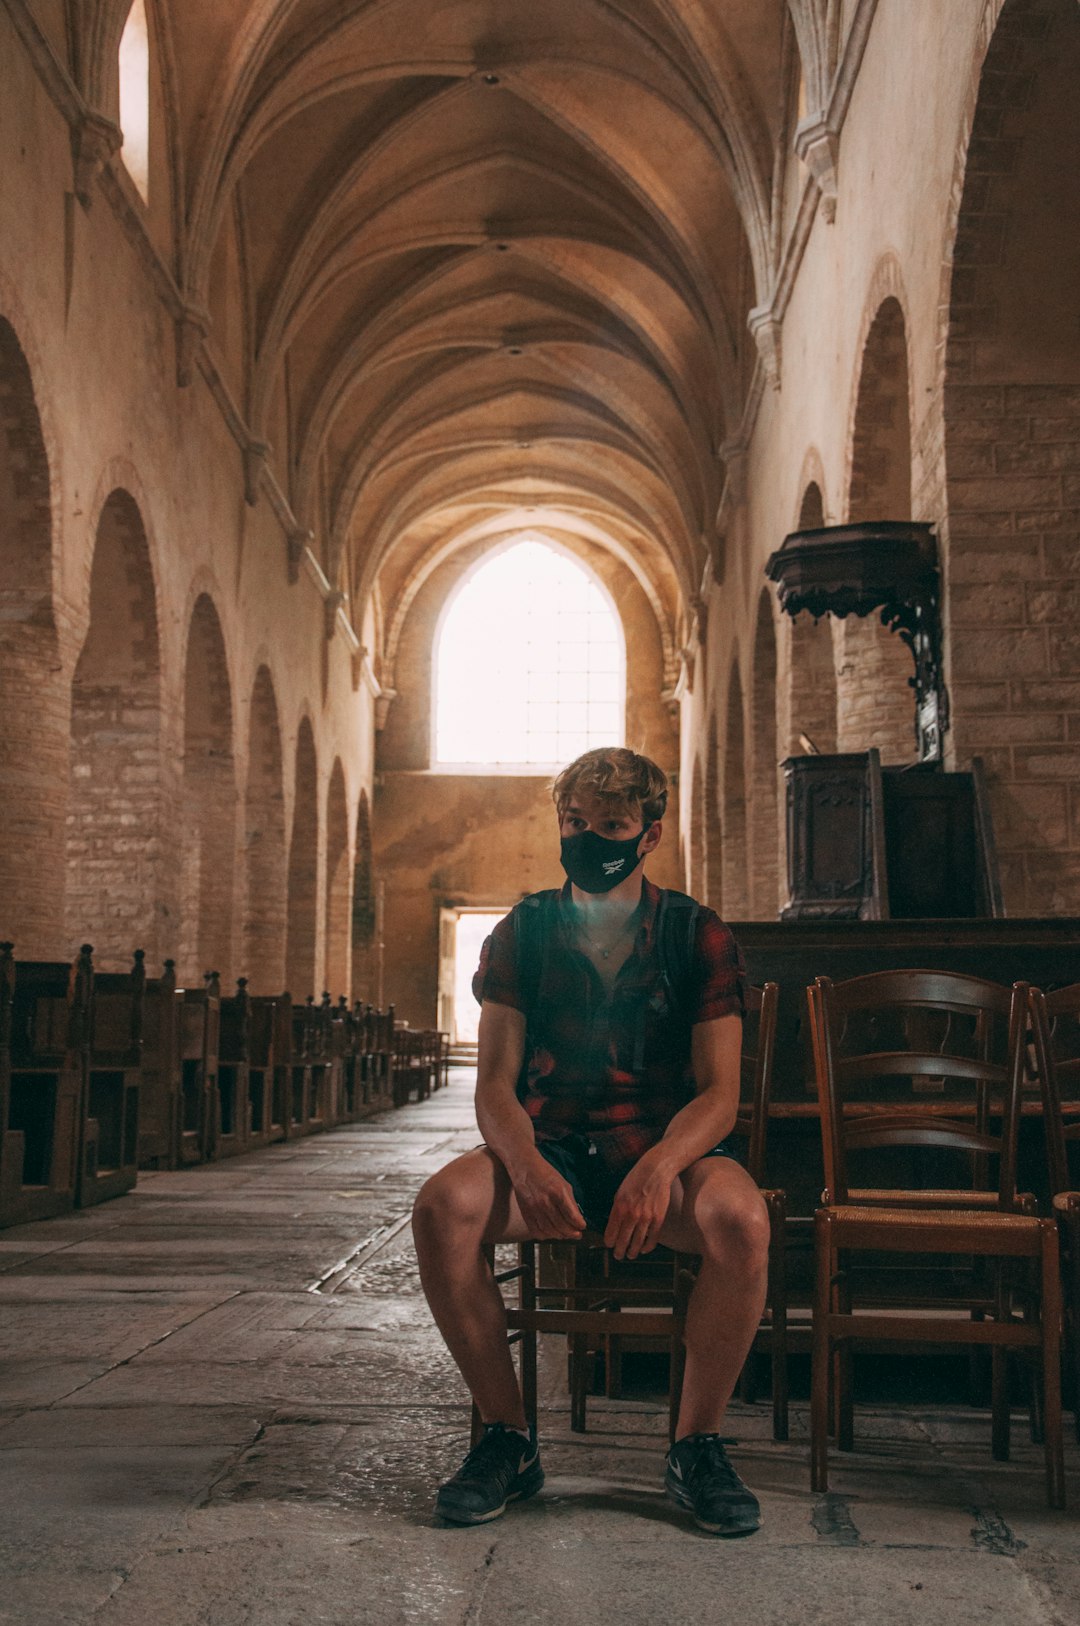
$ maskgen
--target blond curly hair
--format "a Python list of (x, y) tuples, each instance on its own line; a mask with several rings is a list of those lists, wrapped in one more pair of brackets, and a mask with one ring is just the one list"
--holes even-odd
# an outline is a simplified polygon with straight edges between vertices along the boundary
[(667, 805), (668, 787), (666, 774), (652, 760), (627, 748), (605, 747), (591, 750), (578, 757), (560, 772), (552, 784), (551, 794), (560, 818), (574, 797), (583, 793), (610, 805), (620, 812), (640, 812), (646, 827), (663, 817)]

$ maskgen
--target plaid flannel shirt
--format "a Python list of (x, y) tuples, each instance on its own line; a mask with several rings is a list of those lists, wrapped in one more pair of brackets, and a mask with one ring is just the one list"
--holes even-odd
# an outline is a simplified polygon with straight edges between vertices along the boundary
[(743, 965), (733, 933), (711, 909), (700, 905), (688, 989), (671, 991), (663, 974), (655, 928), (661, 890), (645, 878), (639, 924), (631, 952), (609, 992), (591, 961), (576, 945), (569, 881), (563, 886), (551, 916), (555, 925), (544, 948), (533, 1011), (525, 1010), (513, 913), (500, 922), (484, 945), (472, 988), (476, 998), (522, 1010), (527, 1020), (525, 1059), (519, 1093), (540, 1140), (578, 1133), (588, 1136), (611, 1169), (626, 1170), (662, 1137), (669, 1121), (695, 1094), (691, 1065), (691, 1027), (743, 1010)]

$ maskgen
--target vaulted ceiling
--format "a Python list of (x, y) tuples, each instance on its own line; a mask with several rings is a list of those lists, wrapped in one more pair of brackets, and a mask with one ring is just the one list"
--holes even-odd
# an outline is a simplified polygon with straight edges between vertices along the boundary
[(474, 0), (188, 0), (157, 9), (159, 42), (169, 65), (183, 212), (183, 283), (191, 305), (211, 308), (230, 232), (245, 308), (244, 411), (254, 436), (267, 438), (295, 514), (318, 535), (324, 569), (360, 613), (371, 595), (392, 608), (429, 560), (464, 540), (529, 526), (604, 540), (643, 572), (674, 615), (697, 593), (724, 476), (720, 447), (737, 429), (757, 354), (746, 327), (749, 309), (769, 298), (777, 269), (777, 173), (786, 160), (800, 56), (826, 44), (844, 0)]

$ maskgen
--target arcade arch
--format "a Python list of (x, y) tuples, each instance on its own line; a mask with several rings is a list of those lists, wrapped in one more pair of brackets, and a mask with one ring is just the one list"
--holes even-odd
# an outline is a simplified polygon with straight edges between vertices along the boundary
[(207, 971), (217, 971), (226, 986), (231, 978), (237, 800), (233, 753), (233, 711), (225, 643), (217, 611), (208, 593), (201, 593), (193, 608), (187, 642), (184, 691), (184, 739), (180, 830), (181, 864), (181, 907), (178, 970), (180, 978), (198, 986)]
[(69, 763), (70, 696), (54, 614), (52, 572), (52, 505), (49, 461), (29, 364), (11, 323), (0, 317), (0, 684), (4, 697), (3, 727), (0, 731), (0, 788), (9, 815), (0, 822), (0, 905), (6, 934), (14, 939), (19, 956), (48, 958), (54, 954), (63, 913), (64, 865), (55, 858), (64, 851)]
[(72, 684), (70, 769), (66, 853), (65, 937), (68, 944), (91, 941), (99, 970), (128, 969), (134, 947), (144, 947), (152, 964), (173, 946), (172, 911), (176, 905), (169, 844), (163, 829), (161, 669), (155, 591), (146, 534), (139, 508), (130, 493), (119, 487), (106, 500), (98, 522), (90, 583), (90, 620)]
[(285, 815), (282, 751), (278, 707), (272, 678), (267, 665), (259, 666), (251, 696), (244, 840), (245, 905), (242, 963), (253, 993), (266, 994), (282, 989), (285, 979), (285, 946), (287, 925)]
[[(911, 444), (907, 344), (903, 309), (892, 294), (883, 300), (872, 319), (862, 355), (853, 429), (848, 515), (850, 523), (911, 519)], [(917, 758), (914, 723), (913, 661), (907, 647), (872, 614), (864, 618), (848, 615), (837, 629), (837, 750), (862, 751), (872, 744), (880, 750), (883, 763), (901, 765)]]

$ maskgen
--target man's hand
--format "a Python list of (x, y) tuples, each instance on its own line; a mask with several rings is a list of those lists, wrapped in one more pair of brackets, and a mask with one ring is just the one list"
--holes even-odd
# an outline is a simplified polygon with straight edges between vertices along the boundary
[(586, 1228), (586, 1222), (577, 1205), (570, 1184), (537, 1152), (523, 1167), (513, 1170), (512, 1181), (517, 1202), (530, 1233), (535, 1240), (580, 1239)]
[(670, 1203), (673, 1176), (665, 1158), (662, 1162), (656, 1147), (642, 1156), (625, 1177), (616, 1194), (605, 1233), (605, 1244), (612, 1249), (617, 1259), (632, 1259), (655, 1248), (658, 1235), (666, 1217)]

